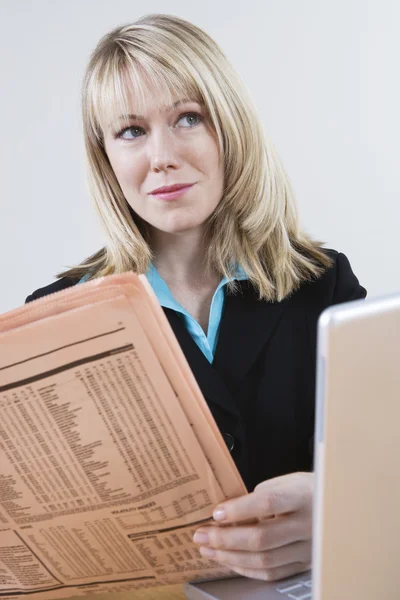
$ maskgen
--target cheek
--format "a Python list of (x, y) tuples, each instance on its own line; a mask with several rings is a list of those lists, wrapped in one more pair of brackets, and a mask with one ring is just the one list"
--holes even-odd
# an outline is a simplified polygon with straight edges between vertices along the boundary
[(224, 170), (222, 161), (220, 161), (219, 157), (219, 153), (213, 147), (204, 157), (204, 164), (207, 170), (206, 174), (209, 179), (210, 185), (212, 188), (214, 193), (219, 195), (222, 194), (224, 183)]
[(194, 146), (192, 146), (186, 150), (186, 160), (191, 164), (195, 166), (199, 171), (203, 173), (210, 183), (217, 183), (223, 176), (223, 170), (222, 161), (220, 161), (218, 147), (214, 140), (208, 136), (207, 138), (202, 140)]
[(120, 157), (112, 162), (112, 166), (115, 174), (120, 182), (125, 184), (133, 179), (135, 170), (132, 167), (133, 163), (126, 156)]
[(145, 170), (139, 156), (133, 156), (130, 151), (113, 154), (112, 151), (108, 156), (113, 171), (125, 195), (129, 193), (129, 191), (138, 186), (145, 176)]

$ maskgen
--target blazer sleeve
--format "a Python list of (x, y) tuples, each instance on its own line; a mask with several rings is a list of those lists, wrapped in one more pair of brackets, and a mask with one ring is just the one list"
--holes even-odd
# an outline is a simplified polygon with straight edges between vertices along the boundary
[(35, 293), (31, 293), (33, 294), (28, 295), (25, 301), (25, 303), (28, 303), (38, 298), (36, 297)]
[(49, 294), (61, 291), (78, 283), (79, 279), (73, 279), (66, 277), (59, 279), (52, 283), (44, 287), (40, 288), (36, 290), (31, 294), (26, 297), (25, 303), (28, 303), (43, 297)]
[(366, 298), (367, 293), (366, 289), (360, 285), (359, 281), (353, 272), (348, 259), (343, 253), (338, 253), (336, 263), (336, 281), (333, 295), (332, 304), (337, 304), (354, 300)]

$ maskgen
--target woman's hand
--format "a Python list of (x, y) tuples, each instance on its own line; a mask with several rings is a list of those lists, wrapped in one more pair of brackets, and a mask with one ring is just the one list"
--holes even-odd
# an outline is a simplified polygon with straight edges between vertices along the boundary
[[(209, 526), (198, 529), (194, 536), (194, 541), (200, 545), (200, 553), (205, 557), (210, 558), (228, 567), (237, 573), (247, 577), (266, 580), (276, 580), (311, 569), (312, 507), (314, 474), (299, 472), (279, 477), (259, 483), (252, 493), (225, 502), (214, 509), (213, 519), (225, 526)], [(251, 519), (253, 524), (246, 524)]]

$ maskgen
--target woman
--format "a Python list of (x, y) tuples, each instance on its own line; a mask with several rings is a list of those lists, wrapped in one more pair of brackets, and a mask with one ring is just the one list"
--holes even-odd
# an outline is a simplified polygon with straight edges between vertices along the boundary
[(129, 270), (147, 275), (177, 337), (250, 493), (216, 508), (213, 518), (230, 526), (201, 528), (194, 536), (202, 553), (251, 578), (278, 579), (308, 569), (311, 558), (311, 536), (315, 358), (317, 316), (329, 305), (366, 296), (343, 253), (323, 249), (299, 228), (294, 198), (280, 160), (263, 134), (262, 127), (241, 81), (217, 45), (202, 30), (179, 18), (163, 15), (151, 15), (112, 31), (101, 40), (92, 55), (83, 84), (83, 119), (90, 188), (108, 239), (104, 248), (79, 265), (59, 275), (58, 281), (29, 295), (28, 301), (86, 280)]

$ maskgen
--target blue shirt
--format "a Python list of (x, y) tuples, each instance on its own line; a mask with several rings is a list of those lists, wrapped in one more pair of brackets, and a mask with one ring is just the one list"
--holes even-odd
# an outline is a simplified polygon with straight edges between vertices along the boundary
[[(177, 312), (193, 339), (210, 363), (213, 361), (215, 351), (218, 339), (219, 328), (225, 299), (225, 287), (229, 280), (224, 277), (220, 282), (213, 296), (211, 303), (209, 317), (207, 335), (204, 331), (196, 319), (187, 312), (174, 298), (166, 283), (159, 274), (152, 263), (146, 275), (156, 295), (161, 306), (172, 309)], [(244, 280), (248, 278), (242, 268), (238, 267), (232, 280)]]
[[(225, 298), (225, 287), (229, 280), (224, 277), (220, 282), (213, 296), (211, 303), (209, 317), (207, 335), (195, 318), (186, 311), (174, 298), (166, 283), (161, 277), (152, 263), (146, 276), (154, 291), (161, 306), (174, 310), (179, 316), (193, 339), (210, 363), (213, 361), (218, 339), (219, 330)], [(243, 269), (239, 266), (231, 280), (247, 280), (248, 278)], [(86, 274), (78, 283), (84, 282), (88, 277)]]

